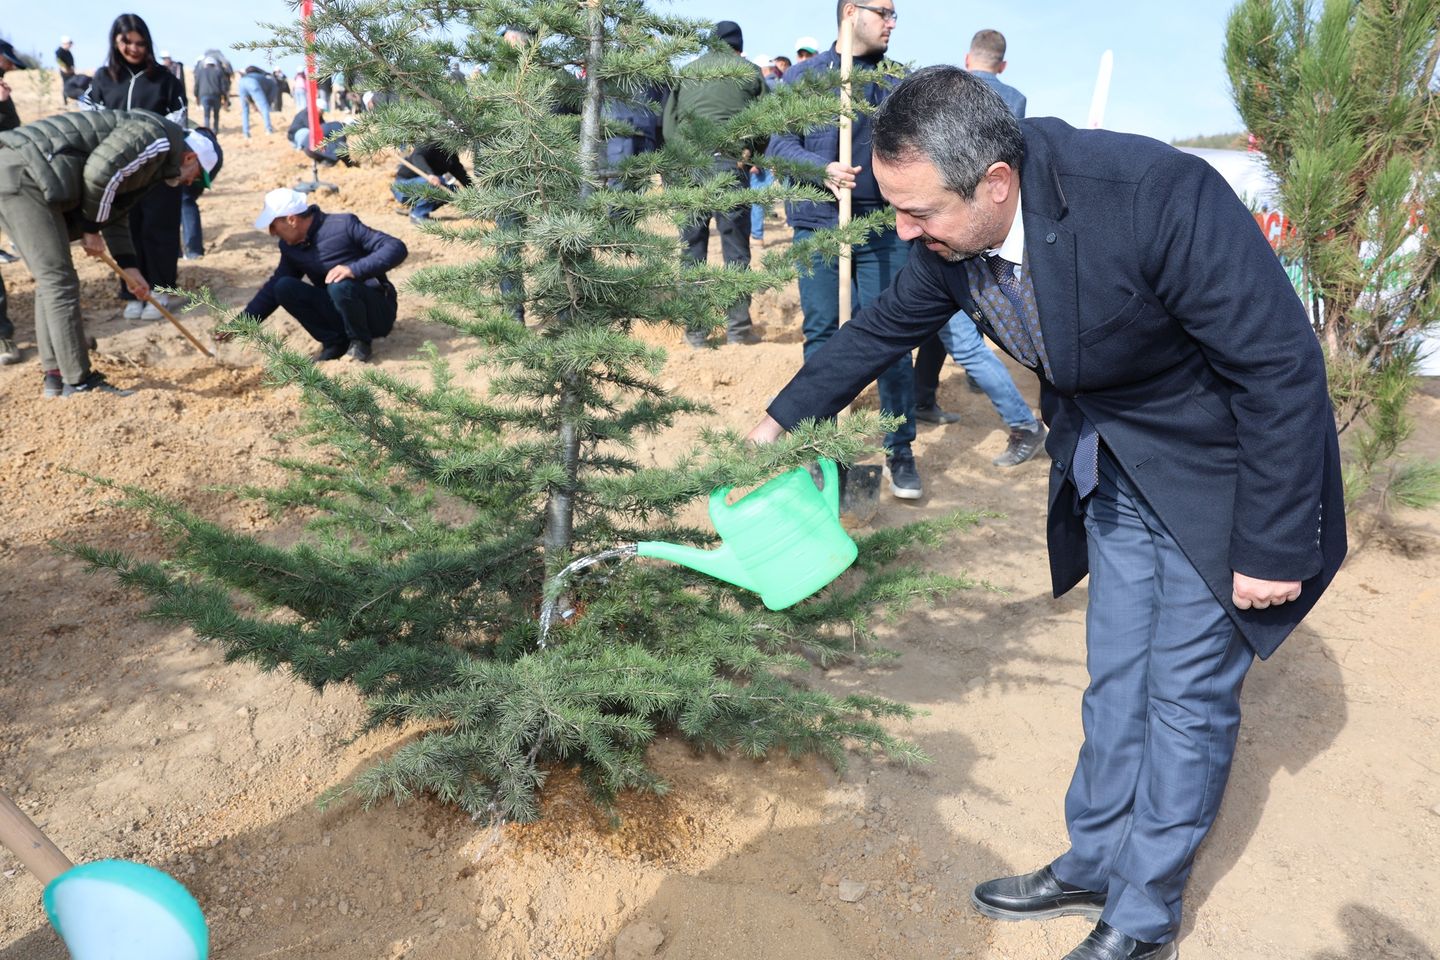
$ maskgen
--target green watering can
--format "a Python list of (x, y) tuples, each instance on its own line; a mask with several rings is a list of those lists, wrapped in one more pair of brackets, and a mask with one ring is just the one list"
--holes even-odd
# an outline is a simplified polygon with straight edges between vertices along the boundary
[(733, 487), (718, 488), (710, 496), (709, 513), (723, 544), (718, 549), (708, 550), (663, 542), (638, 542), (637, 555), (671, 561), (759, 594), (767, 609), (782, 610), (814, 594), (844, 572), (855, 560), (858, 549), (839, 522), (839, 480), (835, 462), (819, 459), (824, 487), (818, 490), (809, 471), (801, 467), (773, 478), (732, 505), (725, 502)]

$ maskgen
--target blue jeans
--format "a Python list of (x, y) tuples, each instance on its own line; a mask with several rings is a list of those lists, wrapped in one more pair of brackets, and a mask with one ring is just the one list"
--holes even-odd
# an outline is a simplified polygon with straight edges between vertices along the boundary
[[(837, 263), (826, 264), (818, 255), (807, 265), (803, 264), (798, 284), (803, 317), (804, 357), (808, 360), (839, 328), (839, 276)], [(857, 312), (889, 287), (908, 257), (909, 247), (894, 230), (888, 230), (872, 236), (867, 243), (853, 248), (852, 307)], [(896, 430), (885, 435), (884, 442), (887, 451), (908, 450), (916, 435), (914, 381), (911, 359), (907, 351), (876, 380), (882, 412), (906, 417), (905, 422)], [(799, 242), (816, 231), (798, 226), (794, 231), (794, 241)]]
[(181, 228), (183, 252), (187, 258), (196, 258), (204, 255), (203, 227), (197, 201), (200, 191), (192, 191), (192, 187), (197, 185), (181, 186)]
[(1000, 417), (1009, 427), (1030, 430), (1037, 426), (1034, 414), (1023, 398), (1004, 364), (985, 342), (974, 322), (962, 311), (956, 313), (937, 334), (954, 360), (985, 393)]
[(342, 345), (351, 340), (369, 341), (377, 337), (384, 337), (393, 329), (395, 313), (384, 292), (361, 281), (350, 279), (317, 287), (300, 278), (286, 277), (276, 281), (274, 292), (280, 305), (290, 313), (313, 338), (325, 345)]
[(253, 75), (242, 75), (238, 84), (238, 92), (242, 108), (242, 132), (245, 137), (250, 137), (250, 106), (252, 102), (259, 111), (267, 133), (274, 133), (271, 123), (269, 99), (259, 78)]
[(409, 184), (413, 186), (426, 184), (424, 178), (416, 177), (397, 178), (391, 185), (392, 194), (396, 200), (410, 207), (410, 218), (415, 219), (427, 219), (435, 210), (444, 205), (446, 201), (412, 195), (408, 196), (399, 189), (401, 184)]
[(1181, 896), (1198, 848), (1215, 819), (1230, 771), (1240, 720), (1240, 692), (1254, 655), (1224, 609), (1142, 495), (1101, 444), (1098, 487), (1084, 502), (1089, 572), (1085, 659), (1090, 680), (1080, 705), (1084, 739), (1063, 809), (1072, 847), (1051, 865), (1059, 880), (1108, 895), (1102, 919), (1124, 934), (1148, 942), (1172, 941), (1181, 923)]
[[(765, 206), (761, 204), (751, 204), (751, 224), (750, 231), (752, 239), (763, 239)], [(761, 167), (757, 172), (750, 172), (749, 177), (749, 186), (753, 189), (759, 189), (774, 183), (774, 172)]]
[(221, 98), (217, 96), (200, 97), (203, 114), (203, 126), (218, 134), (221, 108)]

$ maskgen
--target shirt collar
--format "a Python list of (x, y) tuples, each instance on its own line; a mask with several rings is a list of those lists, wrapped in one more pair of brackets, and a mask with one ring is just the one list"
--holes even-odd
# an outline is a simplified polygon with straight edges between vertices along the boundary
[(1009, 232), (1000, 246), (985, 251), (986, 256), (998, 256), (1005, 260), (1018, 265), (1023, 263), (1024, 249), (1024, 230), (1023, 217), (1021, 213), (1020, 192), (1017, 184), (1017, 201), (1015, 212)]

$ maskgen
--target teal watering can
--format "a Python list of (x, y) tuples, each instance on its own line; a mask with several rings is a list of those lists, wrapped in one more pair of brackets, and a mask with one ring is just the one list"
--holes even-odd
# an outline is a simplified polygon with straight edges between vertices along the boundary
[(709, 513), (723, 545), (713, 551), (663, 542), (638, 542), (637, 554), (673, 562), (759, 594), (766, 607), (774, 611), (787, 608), (819, 591), (842, 573), (855, 561), (858, 549), (839, 522), (839, 486), (837, 465), (829, 459), (819, 460), (824, 487), (818, 490), (810, 473), (801, 467), (776, 477), (732, 504), (725, 503), (732, 487), (719, 488), (710, 494)]

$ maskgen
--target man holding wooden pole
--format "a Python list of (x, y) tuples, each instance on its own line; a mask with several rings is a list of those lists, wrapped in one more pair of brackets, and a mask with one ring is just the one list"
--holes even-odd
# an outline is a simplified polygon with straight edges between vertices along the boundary
[(36, 281), (35, 316), (36, 339), (44, 377), (42, 396), (65, 397), (85, 393), (130, 394), (108, 383), (102, 373), (91, 370), (81, 308), (79, 281), (69, 251), (70, 242), (79, 239), (87, 256), (102, 257), (108, 247), (125, 276), (128, 288), (139, 299), (149, 299), (150, 286), (139, 271), (129, 229), (128, 212), (149, 189), (162, 181), (188, 185), (214, 168), (218, 158), (212, 142), (148, 111), (105, 110), (63, 114), (44, 118), (0, 134), (0, 225), (15, 242)]
[[(837, 198), (829, 203), (797, 202), (787, 204), (787, 217), (798, 242), (815, 231), (840, 225), (846, 202), (856, 216), (867, 215), (887, 206), (870, 169), (871, 129), (869, 116), (862, 114), (849, 126), (850, 157), (842, 156), (846, 130), (839, 126), (819, 128), (800, 134), (783, 133), (772, 137), (766, 154), (781, 160), (811, 164), (825, 171), (824, 184)], [(873, 235), (837, 264), (827, 264), (817, 257), (799, 280), (806, 359), (819, 349), (848, 317), (849, 309), (864, 306), (888, 288), (908, 258), (908, 246), (891, 227)], [(869, 3), (840, 0), (836, 8), (840, 40), (828, 50), (793, 65), (781, 80), (794, 83), (812, 71), (835, 70), (848, 78), (842, 47), (848, 39), (857, 69), (877, 68), (883, 63), (897, 18), (894, 0), (875, 0)], [(906, 417), (904, 424), (884, 437), (891, 493), (899, 499), (920, 499), (924, 490), (911, 448), (915, 435), (913, 371), (908, 353), (881, 374), (877, 381), (881, 411)], [(854, 86), (846, 82), (851, 97), (878, 106), (888, 94), (892, 84), (877, 81)], [(853, 266), (853, 281), (845, 274)]]

